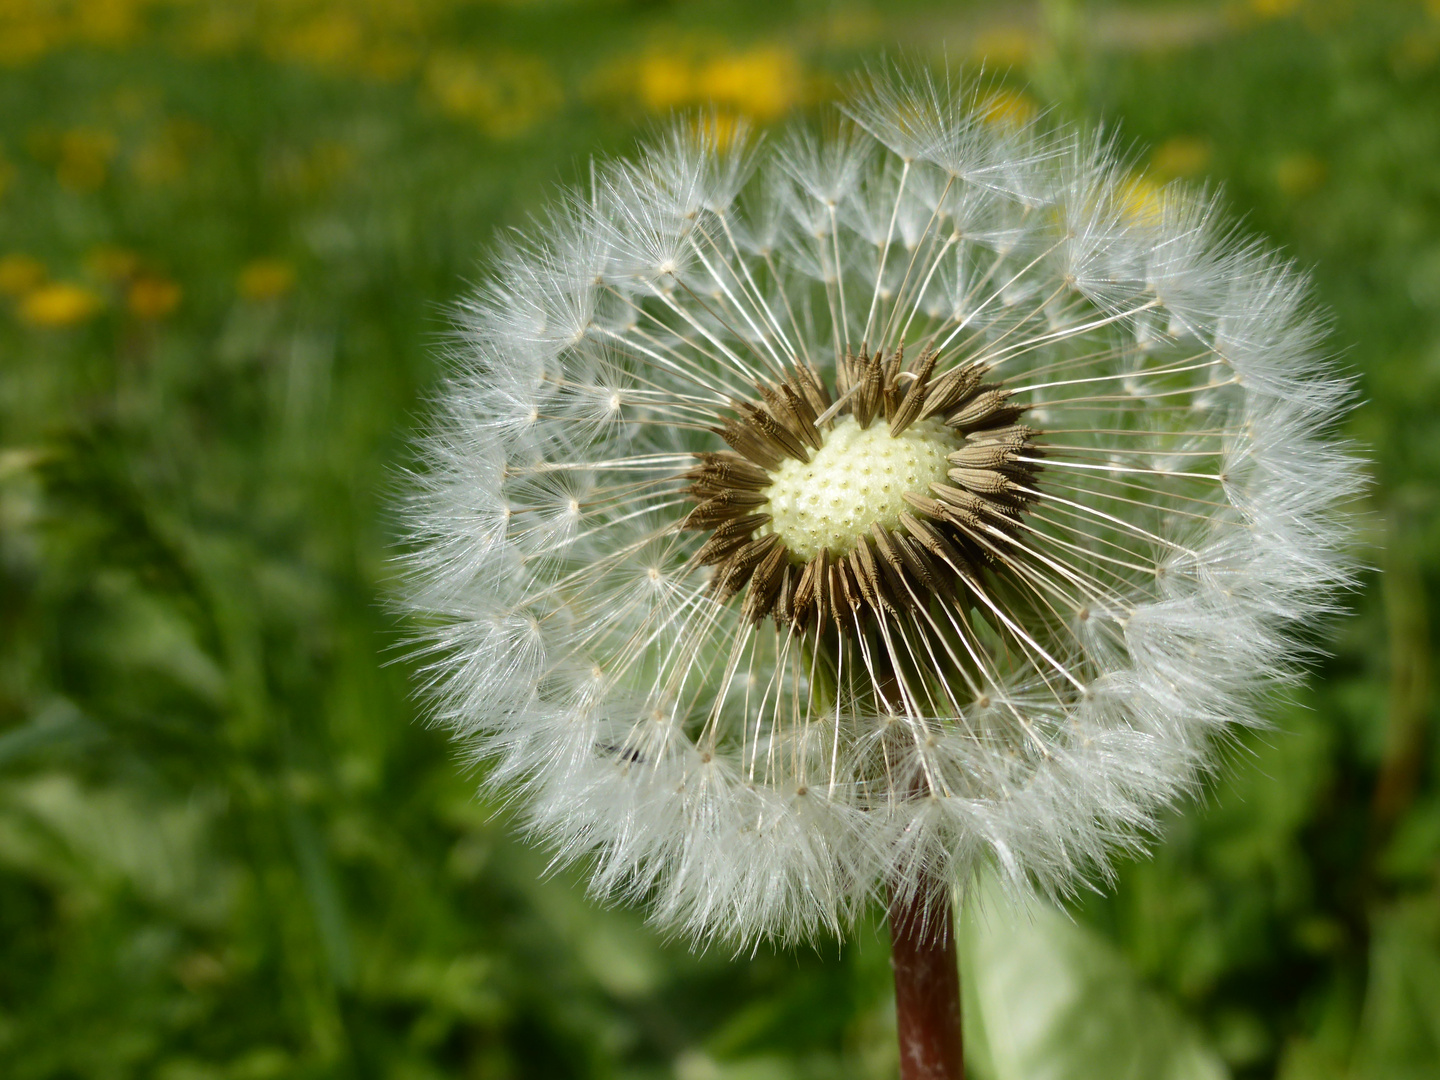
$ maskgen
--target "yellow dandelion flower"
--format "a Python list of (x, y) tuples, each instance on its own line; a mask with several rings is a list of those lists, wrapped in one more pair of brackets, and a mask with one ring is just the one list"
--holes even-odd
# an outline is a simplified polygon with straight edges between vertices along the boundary
[(748, 51), (716, 57), (702, 67), (696, 85), (700, 99), (734, 107), (762, 122), (777, 118), (790, 110), (800, 100), (803, 82), (800, 64), (793, 50), (783, 45), (765, 45)]
[[(1425, 25), (1403, 35), (1390, 51), (1391, 64), (1397, 74), (1403, 76), (1419, 73), (1433, 66), (1440, 55), (1440, 38), (1432, 27)], [(1440, 0), (1434, 0), (1431, 6), (1433, 13), (1440, 13)]]
[(141, 28), (142, 1), (138, 0), (89, 0), (87, 2), (73, 5), (71, 16), (71, 33), (78, 39), (88, 43), (112, 46), (122, 45), (134, 39)]
[(413, 73), (419, 62), (419, 52), (413, 47), (394, 41), (374, 42), (366, 49), (360, 63), (361, 68), (368, 77), (385, 82), (393, 82), (406, 77)]
[(110, 163), (117, 148), (117, 138), (111, 133), (99, 130), (82, 128), (64, 132), (57, 141), (59, 155), (56, 167), (57, 178), (63, 187), (79, 191), (96, 190), (103, 185), (107, 177)]
[(188, 167), (193, 150), (204, 141), (208, 133), (204, 127), (192, 121), (171, 118), (128, 155), (130, 170), (137, 180), (149, 186), (175, 182), (182, 178)]
[(795, 52), (786, 46), (771, 44), (739, 52), (726, 52), (704, 58), (704, 46), (652, 50), (637, 61), (630, 76), (636, 94), (649, 111), (664, 112), (691, 105), (715, 105), (764, 121), (775, 119), (792, 109), (803, 96), (804, 80), (802, 68)]
[(87, 252), (83, 261), (85, 269), (94, 276), (110, 282), (119, 282), (127, 280), (134, 276), (139, 267), (139, 256), (134, 252), (124, 248), (110, 245), (97, 245)]
[(1161, 144), (1152, 155), (1151, 166), (1156, 173), (1168, 177), (1185, 177), (1199, 174), (1209, 165), (1213, 150), (1210, 141), (1202, 137), (1192, 136), (1176, 136)]
[(646, 107), (653, 111), (666, 111), (691, 102), (695, 99), (695, 74), (691, 64), (677, 55), (654, 52), (641, 59), (636, 75), (639, 95)]
[(472, 121), (492, 137), (505, 138), (522, 134), (557, 111), (564, 101), (563, 89), (549, 64), (541, 57), (515, 54), (501, 54), (483, 57), (443, 52), (432, 59), (426, 69), (426, 85), (431, 95), (444, 111), (455, 117)]
[(1281, 18), (1293, 14), (1300, 6), (1301, 0), (1250, 0), (1250, 8), (1254, 13), (1263, 18)]
[(146, 320), (157, 320), (170, 314), (180, 303), (183, 289), (175, 282), (164, 277), (146, 275), (138, 278), (132, 283), (127, 293), (126, 306), (133, 315)]
[(19, 65), (36, 59), (42, 56), (60, 43), (61, 31), (58, 20), (43, 17), (37, 12), (27, 12), (24, 17), (6, 19), (5, 34), (0, 35), (0, 63), (8, 65)]
[(972, 51), (977, 58), (1001, 68), (1022, 66), (1031, 59), (1036, 49), (1036, 41), (1034, 35), (1024, 27), (1012, 25), (994, 27), (978, 33), (973, 42)]
[(1314, 192), (1324, 184), (1328, 171), (1324, 161), (1312, 153), (1300, 152), (1285, 156), (1275, 165), (1275, 181), (1282, 193), (1291, 198), (1301, 198)]
[(821, 27), (826, 43), (833, 47), (856, 46), (865, 47), (871, 45), (883, 32), (885, 22), (878, 12), (852, 9), (839, 9), (824, 18)]
[(52, 328), (71, 326), (84, 322), (97, 315), (103, 306), (101, 297), (83, 286), (67, 282), (56, 282), (38, 286), (23, 296), (19, 306), (19, 315), (23, 321), (34, 326)]
[(1142, 174), (1133, 174), (1121, 184), (1118, 191), (1121, 207), (1132, 220), (1138, 223), (1153, 223), (1161, 220), (1165, 207), (1165, 190), (1151, 178)]
[(265, 300), (274, 299), (287, 293), (293, 288), (296, 277), (293, 265), (286, 260), (274, 258), (264, 258), (251, 261), (242, 268), (237, 279), (237, 288), (241, 296), (249, 300)]
[(1009, 89), (999, 89), (988, 95), (980, 105), (980, 112), (984, 120), (992, 124), (1022, 126), (1035, 118), (1039, 112), (1035, 102), (1022, 92)]
[(716, 110), (698, 115), (691, 120), (690, 125), (692, 131), (702, 143), (713, 146), (717, 152), (723, 152), (736, 144), (737, 140), (743, 140), (748, 134), (748, 128), (743, 119), (734, 113)]
[(283, 28), (267, 43), (270, 53), (279, 57), (323, 68), (337, 68), (349, 64), (360, 50), (362, 42), (362, 27), (351, 13), (335, 10), (324, 12), (310, 19)]
[(35, 289), (46, 277), (46, 269), (40, 261), (31, 256), (21, 253), (11, 253), (0, 257), (0, 294), (9, 295), (19, 295)]

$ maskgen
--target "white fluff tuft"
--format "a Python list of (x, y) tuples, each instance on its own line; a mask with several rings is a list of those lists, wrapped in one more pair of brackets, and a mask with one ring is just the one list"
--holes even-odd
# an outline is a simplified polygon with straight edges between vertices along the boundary
[[(1227, 733), (1258, 723), (1257, 702), (1303, 658), (1294, 628), (1329, 612), (1348, 577), (1346, 506), (1363, 484), (1355, 458), (1332, 434), (1352, 394), (1321, 353), (1326, 325), (1292, 266), (1227, 230), (1212, 198), (1141, 183), (1108, 142), (1042, 122), (1016, 122), (986, 104), (994, 88), (879, 70), (841, 107), (849, 119), (825, 136), (803, 128), (766, 146), (708, 116), (681, 120), (628, 161), (597, 167), (593, 189), (567, 195), (540, 224), (495, 257), (493, 274), (460, 308), (457, 355), (407, 501), (409, 605), (425, 628), (425, 670), (436, 711), (562, 861), (590, 860), (597, 895), (645, 900), (659, 923), (696, 941), (798, 940), (838, 931), (875, 896), (970, 879), (980, 863), (994, 864), (1016, 889), (1062, 894), (1106, 872), (1114, 852), (1142, 844), (1162, 809), (1193, 788)], [(860, 344), (940, 349), (936, 378), (957, 365), (985, 362), (1025, 407), (1043, 457), (1035, 502), (967, 604), (941, 617), (894, 614), (869, 634), (835, 639), (740, 617), (740, 599), (717, 603), (693, 557), (704, 536), (677, 528), (692, 505), (679, 478), (698, 452), (723, 448), (710, 428), (760, 383), (803, 361), (834, 386), (836, 354)], [(901, 689), (871, 675), (881, 652), (927, 674)]]

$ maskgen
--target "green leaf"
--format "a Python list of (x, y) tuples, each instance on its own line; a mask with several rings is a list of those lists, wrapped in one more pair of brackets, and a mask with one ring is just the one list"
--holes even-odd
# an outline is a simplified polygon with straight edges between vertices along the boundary
[(1432, 901), (1421, 901), (1376, 915), (1370, 953), (1370, 974), (1351, 1074), (1357, 1080), (1431, 1080), (1440, 1075), (1440, 927)]
[(1099, 935), (1052, 908), (1038, 903), (1018, 911), (995, 883), (986, 881), (971, 894), (960, 923), (959, 936), (965, 1005), (967, 1056), (978, 1076), (988, 1080), (1224, 1080), (1229, 1074), (1217, 1053), (1203, 1042), (1196, 1028), (1171, 1001), (1144, 984), (1122, 955)]
[(0, 867), (22, 868), (83, 893), (102, 893), (113, 884), (123, 882), (148, 901), (198, 926), (219, 926), (228, 913), (236, 881), (236, 871), (219, 860), (209, 846), (210, 809), (198, 801), (163, 802), (120, 785), (103, 788), (85, 788), (71, 776), (58, 771), (0, 785)]

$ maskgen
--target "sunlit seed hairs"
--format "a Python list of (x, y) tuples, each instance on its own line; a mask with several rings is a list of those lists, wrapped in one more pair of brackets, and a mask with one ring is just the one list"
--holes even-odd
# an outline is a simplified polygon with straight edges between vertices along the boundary
[(1257, 695), (1294, 668), (1293, 627), (1324, 612), (1345, 576), (1343, 504), (1358, 488), (1355, 460), (1329, 435), (1350, 394), (1319, 353), (1323, 328), (1300, 279), (1279, 257), (1226, 231), (1211, 199), (1139, 180), (1106, 140), (986, 108), (987, 88), (882, 72), (863, 80), (824, 135), (804, 127), (767, 143), (703, 118), (681, 120), (628, 161), (609, 163), (494, 259), (489, 280), (462, 306), (460, 341), (408, 504), (410, 605), (425, 627), (434, 709), (563, 861), (589, 859), (597, 894), (646, 899), (658, 923), (697, 940), (802, 939), (839, 928), (873, 897), (965, 880), (989, 862), (1016, 888), (1064, 893), (1146, 835), (1160, 810), (1193, 785), (1225, 732), (1255, 722)]

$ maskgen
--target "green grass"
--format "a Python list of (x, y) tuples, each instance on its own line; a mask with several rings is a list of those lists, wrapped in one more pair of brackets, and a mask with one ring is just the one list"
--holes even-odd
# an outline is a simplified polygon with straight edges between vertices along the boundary
[[(1224, 184), (1244, 230), (1273, 237), (1313, 272), (1317, 298), (1335, 312), (1334, 350), (1357, 376), (1364, 401), (1349, 423), (1373, 462), (1364, 583), (1344, 617), (1314, 632), (1329, 653), (1267, 731), (1246, 739), (1204, 797), (1170, 822), (1153, 858), (1124, 865), (1117, 885), (1075, 909), (1091, 957), (1108, 940), (1126, 971), (1240, 1078), (1395, 1080), (1440, 1076), (1440, 802), (1429, 615), (1440, 579), (1440, 19), (1418, 4), (1309, 3), (1277, 21), (1222, 7), (1044, 5), (1030, 29), (997, 38), (990, 8), (916, 3), (871, 11), (790, 4), (424, 6), (99, 4), (0, 13), (0, 39), (43, 24), (40, 44), (0, 72), (0, 506), (0, 1074), (8, 1078), (519, 1077), (880, 1077), (894, 1072), (886, 948), (874, 925), (819, 951), (697, 956), (654, 935), (638, 911), (603, 911), (511, 834), (503, 808), (474, 801), (475, 773), (418, 717), (402, 627), (389, 611), (392, 497), (437, 378), (449, 306), (476, 277), (495, 229), (522, 224), (554, 185), (584, 176), (588, 155), (625, 149), (654, 112), (634, 70), (667, 56), (700, 73), (717, 56), (764, 67), (767, 46), (805, 75), (790, 103), (802, 110), (855, 61), (901, 46), (970, 59), (974, 42), (1007, 40), (1033, 97), (1076, 119), (1102, 120), (1183, 170)], [(1108, 1075), (1080, 1052), (1058, 1047), (1055, 1076)], [(114, 9), (134, 16), (123, 33), (82, 15)]]

